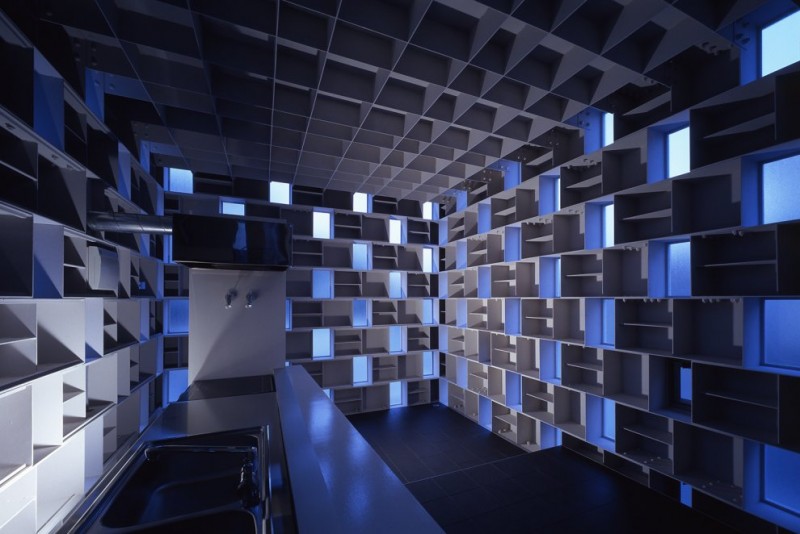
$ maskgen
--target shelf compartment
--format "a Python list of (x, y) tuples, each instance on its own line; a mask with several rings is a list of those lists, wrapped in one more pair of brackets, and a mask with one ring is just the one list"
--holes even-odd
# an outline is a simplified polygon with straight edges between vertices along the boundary
[(673, 314), (673, 301), (618, 300), (615, 304), (615, 340), (617, 348), (637, 352), (667, 354), (672, 354), (674, 349), (673, 344), (672, 318)]
[(603, 251), (603, 276), (602, 280), (604, 296), (634, 297), (639, 296), (643, 297), (648, 295), (648, 256), (639, 245), (622, 249), (608, 249)]
[(779, 384), (777, 375), (697, 364), (693, 367), (693, 403), (692, 420), (699, 424), (766, 443), (778, 444), (779, 440)]
[(582, 208), (578, 213), (562, 214), (553, 215), (553, 252), (560, 253), (581, 250), (584, 248), (584, 213)]
[(731, 437), (690, 425), (677, 422), (674, 425), (674, 476), (703, 492), (739, 507), (742, 507), (742, 473), (737, 467), (743, 463), (741, 439)]
[(586, 439), (586, 421), (585, 416), (586, 412), (584, 404), (585, 400), (585, 394), (558, 386), (554, 386), (554, 422), (555, 426), (568, 433), (580, 439)]
[(561, 257), (561, 297), (588, 297), (601, 296), (603, 292), (603, 282), (604, 278), (603, 265), (603, 254), (599, 252), (592, 254), (583, 254), (565, 255)]
[(644, 410), (648, 410), (649, 372), (649, 357), (645, 355), (633, 354), (614, 351), (603, 350), (603, 395), (616, 402), (633, 406)]
[(616, 421), (616, 452), (629, 459), (647, 467), (668, 475), (673, 474), (673, 445), (674, 439), (672, 421), (664, 417), (617, 404)]
[(602, 184), (603, 180), (602, 171), (602, 161), (590, 161), (580, 165), (568, 165), (562, 166), (560, 171), (561, 199), (561, 207), (567, 207), (594, 199), (602, 195)]
[(545, 423), (554, 424), (554, 417), (555, 387), (553, 384), (542, 382), (538, 380), (522, 376), (522, 409), (523, 413)]
[(553, 326), (554, 314), (553, 308), (554, 304), (552, 299), (521, 299), (521, 332), (524, 336), (540, 338), (552, 339), (554, 334)]
[(553, 253), (553, 245), (554, 233), (552, 219), (546, 218), (539, 221), (523, 223), (521, 226), (521, 256), (523, 259), (536, 257)]
[(603, 387), (603, 365), (602, 352), (598, 349), (565, 344), (562, 348), (562, 381), (563, 385), (595, 395), (601, 396)]
[(641, 241), (666, 236), (672, 234), (672, 213), (671, 182), (653, 184), (652, 191), (632, 194), (623, 194), (615, 196), (615, 223), (614, 234), (616, 243), (627, 243)]

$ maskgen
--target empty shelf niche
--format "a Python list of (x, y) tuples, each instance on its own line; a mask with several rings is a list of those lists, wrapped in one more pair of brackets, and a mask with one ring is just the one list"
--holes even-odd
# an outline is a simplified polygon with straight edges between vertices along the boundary
[(521, 332), (523, 336), (549, 339), (553, 339), (553, 324), (554, 316), (552, 299), (521, 299)]
[(636, 352), (668, 354), (673, 354), (673, 342), (672, 301), (618, 300), (615, 304), (615, 340), (617, 348)]
[(543, 422), (550, 424), (554, 424), (554, 418), (555, 386), (551, 384), (527, 377), (522, 377), (522, 407), (523, 413)]
[(603, 292), (603, 257), (601, 252), (593, 254), (587, 254), (565, 255), (561, 257), (561, 296), (566, 297), (586, 297), (601, 296)]
[(635, 462), (668, 475), (673, 474), (673, 423), (670, 419), (617, 404), (616, 421), (616, 452)]
[(563, 345), (562, 350), (562, 383), (566, 386), (596, 395), (601, 396), (603, 387), (603, 367), (602, 350), (574, 345)]

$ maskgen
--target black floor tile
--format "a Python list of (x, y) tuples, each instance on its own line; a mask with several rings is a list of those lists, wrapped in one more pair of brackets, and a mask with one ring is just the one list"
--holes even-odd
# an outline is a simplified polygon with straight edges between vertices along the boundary
[(443, 529), (449, 533), (524, 533), (601, 534), (700, 532), (726, 533), (730, 531), (717, 522), (569, 451), (557, 448), (535, 453), (526, 453), (480, 426), (440, 405), (428, 405), (353, 416), (350, 420)]

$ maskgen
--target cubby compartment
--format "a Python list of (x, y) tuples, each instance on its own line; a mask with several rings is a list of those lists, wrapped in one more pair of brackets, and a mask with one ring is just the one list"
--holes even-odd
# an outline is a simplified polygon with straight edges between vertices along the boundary
[(488, 396), (489, 392), (489, 379), (488, 366), (474, 361), (468, 361), (468, 380), (467, 382), (469, 390), (479, 394)]
[(647, 179), (647, 162), (643, 157), (641, 148), (628, 148), (624, 149), (604, 150), (602, 154), (602, 164), (603, 174), (602, 193), (606, 195), (633, 188), (646, 183)]
[(670, 419), (617, 404), (616, 413), (616, 452), (626, 458), (667, 475), (671, 475), (673, 471), (673, 423)]
[(362, 388), (363, 396), (363, 411), (372, 411), (386, 409), (390, 408), (390, 399), (389, 384), (384, 384), (382, 385), (371, 386)]
[(800, 267), (800, 257), (796, 253), (800, 240), (800, 223), (765, 226), (739, 231), (734, 234), (721, 234), (691, 237), (692, 294), (703, 296), (748, 296), (795, 295), (800, 294), (800, 282), (795, 275)]
[(742, 364), (743, 350), (744, 311), (742, 300), (673, 300), (674, 341), (675, 353), (688, 358), (716, 363), (740, 366)]
[(555, 400), (555, 385), (534, 379), (522, 376), (522, 409), (523, 413), (543, 422), (550, 424), (554, 424), (555, 410), (554, 406)]
[(585, 394), (558, 386), (554, 386), (554, 424), (563, 431), (581, 439), (586, 439), (586, 421)]
[(447, 389), (448, 393), (447, 406), (455, 411), (464, 415), (466, 415), (465, 398), (465, 394), (464, 389), (456, 385), (448, 378), (450, 382)]
[[(312, 297), (314, 287), (312, 277), (313, 271), (306, 269), (289, 269), (286, 273), (286, 296), (290, 298), (294, 297), (307, 298)], [(166, 275), (166, 265), (165, 267), (165, 277)], [(336, 272), (337, 276), (340, 273)]]
[[(33, 295), (34, 289), (34, 257), (33, 242), (34, 230), (33, 217), (11, 209), (0, 208), (0, 256), (4, 259), (0, 265), (0, 296), (23, 297), (29, 297)], [(48, 258), (42, 267), (48, 267), (57, 263), (61, 259), (55, 258)], [(53, 251), (49, 251), (51, 256)]]
[(649, 357), (645, 355), (606, 350), (602, 350), (603, 364), (603, 396), (622, 404), (628, 405), (645, 410), (648, 410), (649, 380)]
[(465, 353), (466, 358), (483, 363), (490, 363), (491, 355), (491, 333), (486, 331), (465, 330)]
[(673, 302), (668, 300), (660, 301), (636, 300), (623, 300), (615, 302), (615, 338), (616, 348), (637, 352), (663, 354), (671, 355), (674, 351), (673, 318)]
[[(741, 223), (741, 216), (742, 210), (740, 197), (741, 185), (740, 180), (732, 175), (721, 175), (677, 180), (672, 185), (673, 219), (672, 217), (673, 233), (678, 234), (687, 234), (722, 228), (738, 227)], [(708, 201), (714, 199), (713, 203)]]
[[(357, 329), (338, 329), (334, 331), (334, 355), (337, 357), (353, 356), (362, 354), (362, 350), (364, 341), (364, 331)], [(380, 352), (386, 352), (385, 350)]]
[(303, 239), (294, 239), (292, 243), (292, 265), (298, 267), (321, 267), (323, 264), (323, 243), (317, 240)]
[(603, 389), (603, 351), (598, 349), (573, 345), (563, 345), (562, 350), (562, 384), (571, 388), (580, 390), (601, 397)]
[(553, 303), (553, 312), (554, 320), (553, 337), (558, 340), (568, 343), (583, 344), (585, 340), (585, 303), (583, 299), (556, 299)]
[(521, 226), (521, 258), (531, 258), (554, 253), (554, 226), (551, 218), (544, 218), (540, 220), (524, 223)]
[(554, 318), (554, 312), (553, 308), (554, 304), (552, 299), (521, 299), (521, 335), (531, 337), (552, 339), (554, 334), (553, 324)]
[(388, 238), (387, 223), (385, 219), (363, 215), (362, 218), (362, 223), (361, 238), (375, 242), (388, 242)]
[(561, 297), (588, 297), (599, 296), (603, 295), (604, 275), (603, 265), (604, 257), (603, 253), (565, 255), (561, 256)]
[(435, 327), (417, 327), (409, 326), (407, 329), (407, 343), (406, 348), (407, 352), (434, 350), (438, 349), (438, 345)]
[(492, 431), (516, 445), (518, 442), (518, 417), (517, 413), (498, 403), (492, 402)]
[(3, 423), (0, 427), (0, 448), (3, 452), (0, 462), (0, 483), (3, 483), (26, 467), (33, 465), (33, 431), (32, 424), (33, 416), (32, 389), (28, 386), (4, 392), (0, 395), (0, 408), (2, 412), (13, 416), (4, 417)]
[(338, 212), (334, 214), (333, 220), (334, 228), (334, 236), (339, 239), (361, 239), (362, 235), (362, 216), (359, 214), (354, 214)]
[(594, 199), (602, 195), (602, 184), (603, 180), (602, 165), (602, 161), (596, 161), (586, 160), (579, 165), (566, 165), (561, 167), (560, 174), (560, 182), (561, 190), (560, 195), (562, 207), (567, 207)]
[(362, 392), (361, 388), (348, 388), (344, 389), (336, 389), (332, 391), (333, 399), (335, 406), (345, 415), (356, 413), (362, 411)]
[(584, 248), (584, 218), (583, 209), (576, 213), (559, 214), (553, 215), (553, 252), (561, 253), (580, 250)]
[(358, 297), (362, 296), (362, 273), (353, 271), (334, 271), (334, 294), (335, 298)]
[(629, 243), (666, 236), (672, 234), (672, 219), (671, 182), (659, 182), (650, 187), (650, 191), (638, 193), (622, 194), (614, 196), (615, 216), (614, 235), (616, 243)]
[(407, 275), (407, 294), (408, 298), (433, 297), (437, 297), (436, 290), (438, 287), (438, 275), (434, 274), (416, 273), (409, 272)]
[(427, 404), (431, 402), (431, 381), (427, 380), (421, 381), (412, 381), (406, 382), (406, 405), (409, 406)]
[(353, 384), (353, 359), (335, 359), (331, 361), (320, 362), (322, 374), (322, 388), (329, 388), (343, 386), (348, 386)]
[(742, 506), (742, 456), (743, 452), (742, 439), (728, 436), (715, 432), (679, 422), (674, 422), (674, 476), (697, 489), (721, 500), (738, 506)]
[(779, 383), (777, 375), (734, 369), (714, 367), (695, 363), (692, 368), (693, 380), (692, 386), (693, 400), (692, 418), (693, 422), (729, 433), (750, 438), (765, 443), (777, 444), (779, 440)]
[(516, 218), (517, 196), (513, 190), (499, 194), (492, 198), (489, 205), (491, 210), (491, 228), (499, 228), (515, 222)]
[(8, 388), (38, 374), (53, 369), (52, 365), (44, 365), (37, 359), (37, 311), (34, 303), (12, 303), (5, 301), (0, 304), (0, 389)]
[(602, 281), (603, 287), (602, 294), (606, 296), (625, 297), (647, 296), (648, 282), (648, 255), (640, 244), (619, 249), (608, 249), (603, 251), (603, 258)]
[(376, 243), (372, 245), (372, 264), (374, 269), (381, 270), (394, 270), (398, 268), (397, 257), (397, 247), (392, 245), (380, 245)]
[(412, 219), (407, 219), (407, 242), (411, 244), (428, 244), (436, 241), (436, 237), (438, 234), (438, 226), (434, 223), (429, 221)]
[(491, 362), (492, 366), (513, 371), (517, 371), (517, 343), (519, 338), (515, 336), (509, 336), (498, 334), (492, 334), (491, 339)]

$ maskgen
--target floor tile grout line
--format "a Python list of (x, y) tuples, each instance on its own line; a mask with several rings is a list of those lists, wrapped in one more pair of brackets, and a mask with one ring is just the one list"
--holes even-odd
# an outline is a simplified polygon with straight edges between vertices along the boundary
[[(461, 468), (456, 470), (425, 478), (406, 483), (406, 485), (429, 480), (443, 476), (449, 475), (455, 473), (489, 465), (506, 460), (510, 458), (514, 458), (516, 456), (510, 456), (512, 457), (503, 458), (468, 467)], [(525, 454), (524, 452), (520, 455), (516, 455), (519, 456)]]

